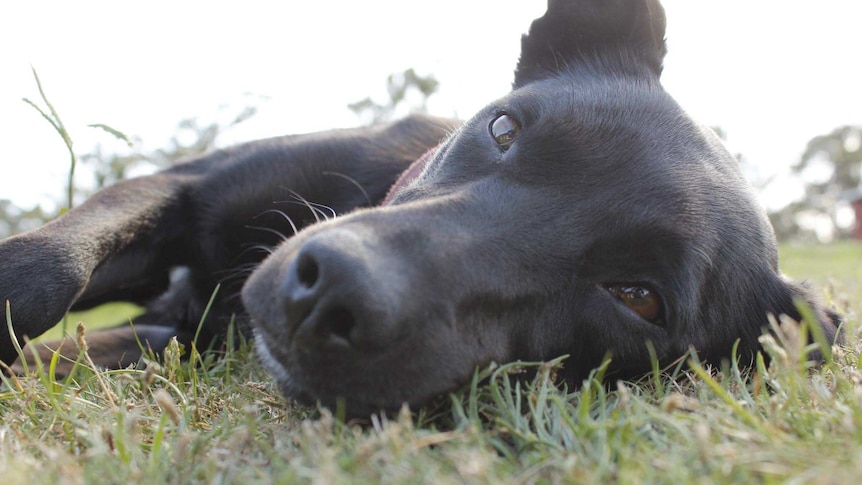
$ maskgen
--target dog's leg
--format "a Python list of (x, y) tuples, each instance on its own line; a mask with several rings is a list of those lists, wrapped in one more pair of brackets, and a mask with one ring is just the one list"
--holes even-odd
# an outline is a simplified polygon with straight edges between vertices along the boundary
[[(115, 327), (87, 332), (84, 337), (87, 347), (88, 360), (80, 361), (85, 365), (93, 364), (100, 368), (113, 369), (124, 368), (139, 362), (142, 357), (150, 353), (159, 354), (166, 348), (172, 338), (185, 339), (186, 336), (178, 335), (176, 329), (159, 325), (138, 324), (134, 327), (125, 324)], [(10, 367), (14, 374), (24, 374), (25, 369), (35, 369), (38, 361), (47, 367), (55, 352), (59, 354), (54, 376), (60, 378), (68, 376), (81, 355), (80, 343), (74, 336), (61, 339), (43, 342), (31, 342), (22, 349), (26, 361), (17, 360)]]
[[(36, 337), (58, 322), (85, 290), (96, 297), (112, 286), (114, 295), (156, 293), (167, 286), (167, 269), (176, 255), (168, 254), (177, 247), (183, 233), (182, 222), (185, 191), (195, 180), (195, 176), (166, 172), (121, 183), (99, 192), (79, 207), (41, 228), (0, 242), (0, 302), (8, 302), (11, 320), (18, 338), (23, 336)], [(91, 277), (98, 267), (116, 256), (123, 270), (113, 274), (122, 274), (122, 280), (108, 279), (88, 289)], [(0, 333), (0, 360), (10, 362), (16, 356), (10, 335), (5, 330)]]
[[(166, 318), (157, 323), (180, 330), (197, 326), (201, 306), (205, 305), (217, 283), (224, 283), (210, 321), (229, 321), (231, 314), (243, 310), (237, 297), (240, 285), (266, 253), (249, 251), (275, 245), (298, 229), (332, 215), (380, 202), (401, 171), (447, 135), (457, 122), (417, 115), (388, 125), (263, 140), (216, 152), (153, 175), (119, 183), (100, 192), (69, 213), (39, 229), (0, 242), (0, 304), (9, 301), (13, 327), (19, 339), (25, 335), (33, 339), (58, 322), (70, 308), (83, 309), (107, 301), (126, 300), (146, 305), (168, 289), (170, 269), (183, 265), (191, 270), (189, 301), (177, 302), (169, 315), (177, 315), (177, 309), (191, 309), (176, 319)], [(0, 360), (10, 363), (16, 356), (10, 335), (0, 330)]]
[[(93, 364), (100, 368), (117, 369), (139, 362), (141, 358), (151, 352), (157, 355), (162, 353), (172, 338), (176, 337), (179, 343), (187, 347), (192, 343), (196, 332), (200, 332), (198, 349), (205, 349), (212, 340), (212, 329), (197, 328), (204, 315), (209, 296), (197, 291), (191, 271), (187, 268), (177, 268), (171, 271), (169, 289), (148, 303), (144, 313), (131, 319), (134, 325), (125, 322), (111, 327), (86, 331), (86, 340), (89, 354), (85, 364)], [(56, 350), (60, 355), (56, 372), (57, 377), (66, 376), (80, 355), (81, 347), (75, 337), (66, 337), (58, 340), (30, 343), (23, 348), (26, 365), (20, 359), (10, 366), (14, 373), (23, 373), (25, 365), (32, 370), (36, 364), (37, 358), (44, 363), (51, 359)], [(214, 309), (218, 314), (220, 309)]]

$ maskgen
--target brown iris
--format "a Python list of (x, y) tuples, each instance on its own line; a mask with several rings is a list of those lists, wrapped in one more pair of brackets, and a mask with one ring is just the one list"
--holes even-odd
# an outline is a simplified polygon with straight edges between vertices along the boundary
[(490, 133), (500, 148), (505, 151), (512, 145), (520, 132), (520, 128), (516, 121), (510, 116), (506, 114), (502, 114), (493, 121), (489, 127)]
[(652, 323), (659, 323), (663, 313), (663, 307), (662, 300), (658, 293), (651, 287), (643, 284), (614, 283), (604, 285), (605, 289), (615, 296), (630, 309), (644, 319)]

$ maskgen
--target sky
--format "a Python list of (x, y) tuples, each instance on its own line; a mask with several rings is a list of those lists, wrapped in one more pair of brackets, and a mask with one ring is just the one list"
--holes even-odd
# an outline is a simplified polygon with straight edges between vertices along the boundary
[[(195, 116), (210, 121), (255, 99), (260, 113), (226, 135), (222, 145), (263, 137), (357, 125), (360, 120), (345, 106), (368, 96), (384, 101), (386, 76), (412, 67), (422, 74), (433, 73), (441, 85), (428, 107), (434, 114), (467, 117), (509, 90), (522, 34), (545, 8), (544, 0), (436, 0), (431, 3), (396, 0), (172, 1), (32, 1), (0, 3), (0, 197), (24, 206), (56, 202), (64, 191), (69, 156), (58, 135), (22, 98), (39, 99), (30, 66), (37, 69), (47, 94), (69, 130), (80, 155), (100, 142), (106, 150), (124, 150), (123, 144), (87, 124), (104, 123), (142, 140), (140, 149), (162, 147), (179, 120)], [(745, 155), (747, 172), (755, 179), (776, 175), (784, 181), (809, 139), (844, 124), (862, 124), (862, 64), (857, 60), (862, 2), (853, 0), (664, 0), (668, 23), (664, 86), (695, 119), (726, 131), (731, 150)], [(762, 195), (763, 202), (775, 209), (800, 195), (798, 185), (781, 182)]]

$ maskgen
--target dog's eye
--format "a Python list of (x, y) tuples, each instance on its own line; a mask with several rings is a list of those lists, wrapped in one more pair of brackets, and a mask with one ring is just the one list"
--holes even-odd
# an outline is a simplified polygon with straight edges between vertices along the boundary
[(651, 287), (641, 284), (609, 284), (604, 285), (605, 289), (615, 296), (630, 309), (644, 319), (652, 323), (659, 323), (663, 314), (663, 307), (662, 300), (657, 292)]
[(490, 133), (500, 148), (505, 151), (513, 144), (520, 131), (520, 128), (516, 121), (510, 116), (506, 114), (502, 114), (492, 121), (489, 127)]

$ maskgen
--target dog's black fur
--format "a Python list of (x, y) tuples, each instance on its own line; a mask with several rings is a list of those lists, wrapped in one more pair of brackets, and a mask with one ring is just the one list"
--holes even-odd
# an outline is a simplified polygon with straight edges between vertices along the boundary
[[(774, 234), (732, 157), (711, 132), (690, 120), (658, 83), (664, 55), (664, 13), (657, 0), (549, 0), (548, 14), (536, 20), (523, 40), (512, 92), (458, 128), (456, 122), (417, 115), (389, 125), (259, 141), (213, 153), (152, 176), (119, 183), (44, 228), (0, 242), (0, 298), (9, 301), (17, 335), (38, 336), (70, 310), (113, 300), (131, 300), (148, 305), (136, 329), (158, 351), (174, 333), (189, 339), (217, 282), (223, 284), (205, 324), (203, 339), (220, 338), (233, 314), (243, 323), (250, 315), (258, 351), (287, 396), (332, 405), (342, 397), (353, 415), (419, 403), (464, 383), (476, 366), (519, 359), (535, 360), (570, 354), (563, 377), (575, 381), (582, 378), (610, 352), (615, 376), (633, 376), (650, 369), (649, 342), (661, 361), (670, 361), (693, 347), (706, 359), (726, 358), (737, 340), (741, 357), (755, 353), (769, 313), (797, 317), (796, 300), (810, 304), (827, 338), (836, 339), (837, 319), (805, 288), (787, 281), (778, 272)], [(384, 206), (378, 206), (402, 171), (437, 144), (418, 179), (401, 182)], [(623, 288), (634, 288), (636, 302), (647, 292), (655, 315), (637, 313)], [(15, 358), (10, 338), (1, 337), (0, 358), (8, 363)], [(94, 354), (118, 345), (115, 336), (98, 341)], [(319, 223), (330, 211), (347, 215)], [(292, 234), (294, 225), (300, 232), (282, 243), (279, 234)], [(270, 246), (271, 254), (254, 269)]]

